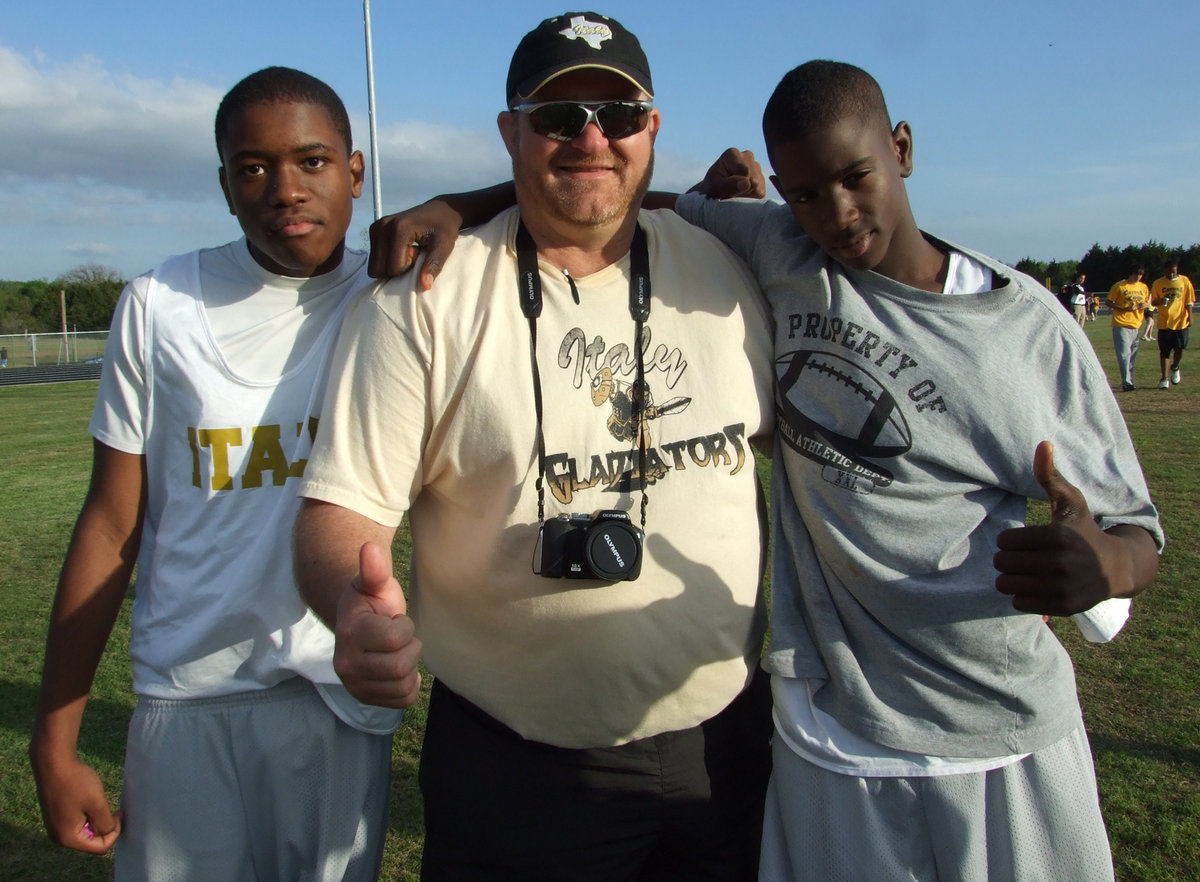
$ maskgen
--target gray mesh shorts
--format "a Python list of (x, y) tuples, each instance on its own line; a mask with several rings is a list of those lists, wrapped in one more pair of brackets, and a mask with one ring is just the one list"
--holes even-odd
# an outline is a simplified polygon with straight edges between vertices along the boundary
[(123, 829), (116, 847), (115, 878), (119, 882), (222, 882), (281, 880), (375, 880), (381, 858), (389, 807), (391, 735), (369, 735), (345, 725), (331, 712), (308, 681), (298, 677), (264, 691), (211, 699), (187, 700), (140, 699), (130, 722), (122, 799)]

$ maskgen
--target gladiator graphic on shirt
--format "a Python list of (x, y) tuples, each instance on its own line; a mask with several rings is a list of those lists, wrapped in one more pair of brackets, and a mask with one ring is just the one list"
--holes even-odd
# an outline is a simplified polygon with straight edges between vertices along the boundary
[(678, 348), (652, 344), (651, 328), (645, 328), (640, 342), (643, 356), (643, 386), (637, 395), (637, 357), (628, 344), (608, 345), (599, 335), (589, 340), (582, 328), (574, 328), (561, 340), (556, 366), (570, 374), (571, 384), (590, 400), (596, 415), (617, 447), (600, 451), (577, 452), (546, 451), (546, 481), (555, 497), (566, 505), (577, 491), (598, 488), (611, 493), (634, 493), (674, 472), (695, 468), (724, 468), (733, 476), (752, 458), (746, 439), (745, 423), (715, 426), (697, 434), (695, 423), (675, 420), (693, 404), (692, 395), (680, 393), (687, 388), (688, 361)]
[(611, 413), (607, 421), (608, 431), (618, 440), (647, 445), (651, 445), (650, 422), (683, 410), (691, 403), (691, 398), (679, 396), (673, 398), (660, 407), (655, 405), (649, 382), (641, 381), (642, 405), (635, 415), (636, 383), (627, 383), (614, 379), (611, 368), (603, 367), (593, 378), (591, 385), (591, 400), (596, 407), (611, 406)]

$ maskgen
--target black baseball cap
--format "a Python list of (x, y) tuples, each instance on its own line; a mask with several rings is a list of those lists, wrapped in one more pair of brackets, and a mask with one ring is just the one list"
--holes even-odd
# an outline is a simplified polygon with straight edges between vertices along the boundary
[(614, 19), (592, 12), (569, 12), (546, 20), (522, 39), (512, 57), (506, 85), (506, 100), (511, 106), (526, 100), (555, 77), (570, 71), (587, 68), (610, 70), (622, 76), (651, 98), (653, 93), (649, 64), (637, 38)]

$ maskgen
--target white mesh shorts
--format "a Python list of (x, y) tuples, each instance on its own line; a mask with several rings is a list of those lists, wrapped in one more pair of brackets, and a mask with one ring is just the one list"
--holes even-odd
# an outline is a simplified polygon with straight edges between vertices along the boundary
[(122, 800), (123, 830), (116, 847), (115, 878), (118, 882), (234, 882), (376, 880), (386, 831), (390, 786), (391, 735), (369, 735), (338, 721), (308, 681), (298, 677), (267, 690), (214, 699), (170, 700), (140, 698), (129, 725)]
[(766, 804), (759, 882), (797, 882), (801, 880), (895, 882), (975, 882), (979, 880), (1071, 880), (1075, 882), (1113, 881), (1111, 852), (1099, 805), (1093, 763), (1083, 728), (1017, 763), (986, 772), (931, 777), (867, 778), (829, 772), (802, 759), (777, 736), (774, 740), (774, 766)]

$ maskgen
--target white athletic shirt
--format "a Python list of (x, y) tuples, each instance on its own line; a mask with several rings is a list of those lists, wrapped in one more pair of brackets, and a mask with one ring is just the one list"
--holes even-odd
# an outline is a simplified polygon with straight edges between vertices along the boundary
[(116, 308), (90, 431), (97, 440), (115, 449), (145, 457), (148, 496), (140, 551), (130, 648), (135, 691), (145, 696), (176, 699), (212, 697), (267, 688), (296, 675), (312, 680), (334, 712), (346, 722), (366, 731), (390, 732), (400, 720), (398, 712), (361, 705), (348, 696), (332, 669), (333, 636), (300, 599), (292, 574), (290, 533), (300, 504), (296, 491), (311, 449), (333, 345), (350, 295), (367, 281), (364, 254), (350, 251), (335, 271), (310, 279), (280, 277), (259, 267), (244, 240), (172, 258), (128, 285)]

